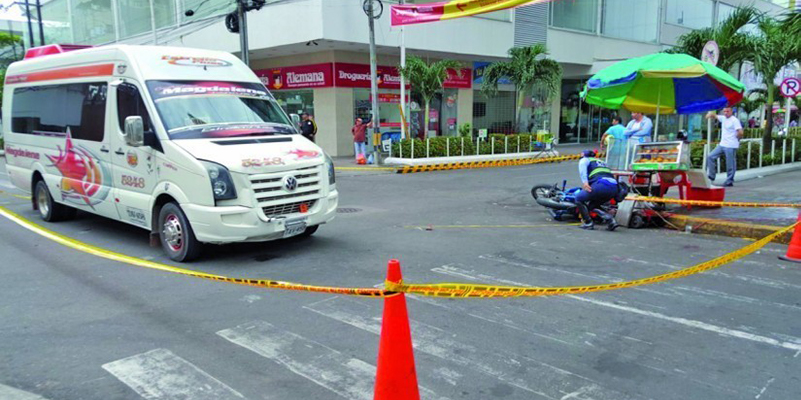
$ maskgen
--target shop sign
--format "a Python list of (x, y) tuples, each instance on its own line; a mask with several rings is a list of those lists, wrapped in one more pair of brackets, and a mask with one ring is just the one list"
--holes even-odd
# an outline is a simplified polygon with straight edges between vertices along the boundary
[[(336, 63), (334, 67), (334, 81), (336, 87), (370, 88), (371, 77), (370, 66), (365, 64)], [(383, 89), (400, 89), (400, 75), (397, 68), (388, 66), (377, 66), (377, 78), (378, 88)], [(448, 77), (442, 85), (446, 88), (464, 88), (468, 89), (472, 87), (471, 80), (472, 72), (470, 68), (463, 69), (461, 78), (453, 69), (448, 71)]]
[[(393, 103), (400, 104), (400, 94), (383, 93), (379, 93), (378, 96), (379, 103)], [(371, 102), (372, 100), (372, 96), (371, 94), (369, 98)]]
[[(371, 74), (369, 65), (362, 64), (336, 63), (334, 68), (335, 72), (334, 82), (336, 87), (370, 88), (371, 82)], [(400, 89), (400, 75), (397, 69), (393, 67), (381, 66), (377, 66), (377, 83), (379, 88), (386, 89)]]
[(307, 88), (331, 87), (334, 83), (332, 72), (333, 67), (331, 63), (318, 64), (288, 67), (273, 68), (254, 71), (267, 88), (271, 90), (289, 90)]
[(463, 68), (461, 71), (461, 75), (452, 69), (448, 69), (448, 76), (442, 85), (446, 88), (465, 89), (472, 89), (472, 70), (469, 68)]
[[(484, 72), (487, 66), (491, 64), (490, 62), (473, 62), (473, 84), (479, 85), (483, 83)], [(501, 77), (497, 83), (504, 85), (512, 84), (511, 80), (507, 77)]]

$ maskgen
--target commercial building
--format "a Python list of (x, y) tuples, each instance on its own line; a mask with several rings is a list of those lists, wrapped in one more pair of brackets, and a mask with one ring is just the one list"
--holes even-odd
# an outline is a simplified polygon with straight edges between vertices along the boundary
[[(430, 113), (430, 134), (457, 135), (460, 124), (471, 123), (474, 128), (497, 132), (515, 132), (515, 86), (503, 83), (498, 94), (489, 98), (480, 93), (481, 73), (486, 63), (505, 59), (509, 47), (546, 43), (552, 57), (563, 65), (565, 78), (556, 100), (549, 104), (535, 92), (525, 98), (523, 115), (527, 123), (523, 130), (549, 129), (565, 142), (597, 138), (611, 112), (594, 109), (579, 101), (578, 93), (585, 80), (597, 71), (619, 60), (661, 51), (690, 29), (709, 26), (726, 17), (737, 5), (753, 4), (765, 12), (777, 13), (795, 5), (792, 0), (560, 0), (521, 7), (480, 16), (406, 27), (404, 37), (409, 53), (431, 60), (454, 59), (465, 64), (461, 74), (453, 70), (442, 93), (434, 99)], [(353, 152), (350, 129), (355, 118), (369, 115), (370, 107), (367, 19), (360, 0), (268, 0), (263, 9), (248, 13), (250, 64), (289, 113), (307, 112), (313, 115), (319, 128), (317, 142), (332, 155), (349, 155)], [(224, 15), (235, 9), (232, 0), (44, 0), (42, 10), (47, 43), (101, 44), (115, 42), (199, 47), (239, 53), (239, 37), (225, 28)], [(400, 131), (400, 82), (396, 67), (399, 63), (400, 29), (389, 27), (389, 1), (383, 3), (384, 15), (375, 22), (379, 70), (379, 100), (382, 133)], [(423, 123), (422, 100), (413, 96), (408, 120), (416, 133)], [(423, 3), (429, 0), (413, 0), (406, 3)]]

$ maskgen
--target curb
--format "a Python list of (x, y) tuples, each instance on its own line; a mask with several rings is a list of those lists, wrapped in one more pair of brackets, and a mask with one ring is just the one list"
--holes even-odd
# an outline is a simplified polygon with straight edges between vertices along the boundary
[[(765, 237), (785, 228), (780, 226), (762, 225), (714, 219), (693, 217), (675, 214), (667, 218), (668, 221), (684, 232), (689, 225), (692, 233), (698, 233), (740, 238), (757, 239)], [(783, 244), (789, 244), (793, 232), (789, 232), (776, 238), (771, 242)]]

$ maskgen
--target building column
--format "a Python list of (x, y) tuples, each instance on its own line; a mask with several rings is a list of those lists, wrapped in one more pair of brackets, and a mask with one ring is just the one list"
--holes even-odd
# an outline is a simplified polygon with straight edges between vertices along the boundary
[(458, 89), (457, 96), (457, 133), (458, 131), (458, 127), (466, 123), (473, 125), (473, 111), (474, 93), (473, 89)]
[(354, 156), (354, 151), (351, 130), (353, 124), (354, 108), (354, 96), (352, 88), (331, 88), (313, 89), (314, 101), (315, 119), (318, 129), (316, 140), (317, 144), (327, 153), (333, 157)]

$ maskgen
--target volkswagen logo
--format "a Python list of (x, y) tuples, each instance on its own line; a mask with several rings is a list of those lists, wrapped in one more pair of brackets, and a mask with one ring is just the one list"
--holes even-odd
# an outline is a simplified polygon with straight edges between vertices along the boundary
[(283, 187), (288, 191), (293, 191), (297, 188), (298, 184), (297, 179), (293, 176), (286, 176), (283, 180)]

